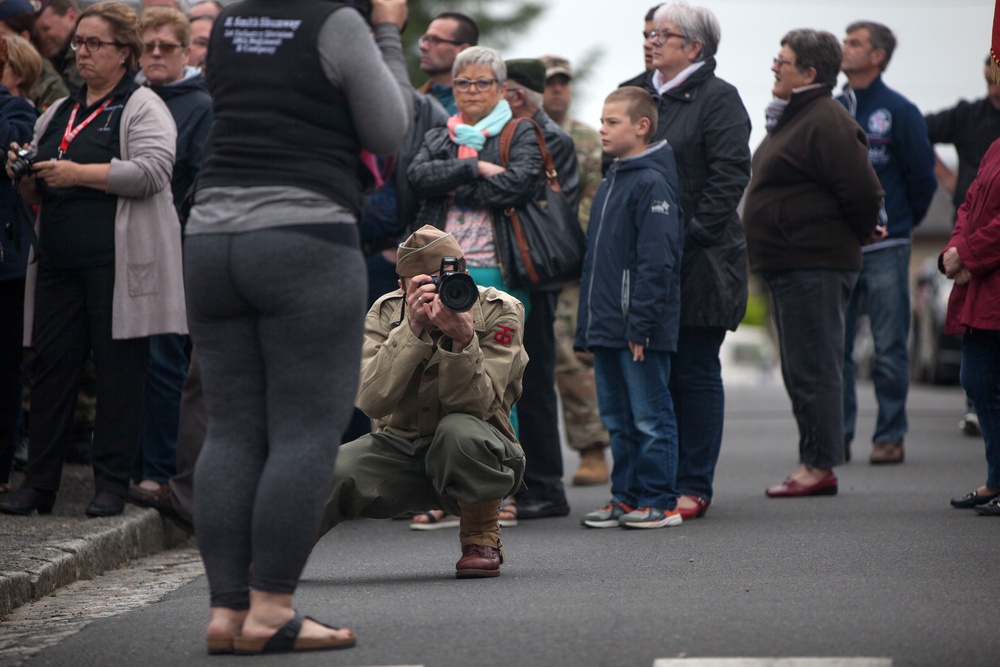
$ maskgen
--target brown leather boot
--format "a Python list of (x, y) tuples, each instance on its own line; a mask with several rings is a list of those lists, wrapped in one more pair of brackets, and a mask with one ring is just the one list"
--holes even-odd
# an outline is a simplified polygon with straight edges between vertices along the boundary
[(886, 464), (898, 464), (904, 462), (904, 447), (902, 443), (898, 443), (887, 441), (880, 441), (875, 444), (870, 457), (870, 463), (875, 465)]
[(500, 574), (500, 566), (504, 560), (504, 555), (502, 549), (476, 544), (467, 544), (462, 546), (463, 557), (456, 563), (456, 578), (478, 578), (495, 577)]
[(574, 486), (596, 485), (609, 482), (609, 469), (604, 455), (605, 446), (597, 445), (580, 451), (580, 465), (573, 477), (572, 482)]
[(500, 565), (505, 561), (500, 538), (499, 511), (500, 499), (481, 503), (458, 503), (462, 511), (460, 522), (460, 539), (462, 546), (462, 557), (456, 564), (456, 578), (466, 578), (497, 577), (500, 573)]

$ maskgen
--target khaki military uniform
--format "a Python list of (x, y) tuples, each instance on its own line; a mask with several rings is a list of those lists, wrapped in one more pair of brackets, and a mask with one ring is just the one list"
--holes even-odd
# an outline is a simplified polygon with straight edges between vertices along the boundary
[(385, 295), (373, 305), (367, 317), (357, 406), (373, 419), (375, 431), (340, 447), (332, 492), (321, 532), (325, 532), (341, 521), (359, 517), (390, 518), (406, 511), (438, 509), (461, 515), (461, 506), (498, 500), (523, 489), (524, 455), (510, 423), (511, 408), (521, 394), (521, 378), (528, 358), (522, 346), (523, 304), (497, 289), (479, 287), (480, 298), (472, 310), (475, 334), (468, 347), (458, 354), (450, 352), (451, 340), (436, 331), (415, 336), (408, 325), (402, 290)]
[[(556, 364), (557, 384), (562, 402), (568, 444), (572, 449), (581, 450), (607, 446), (609, 437), (600, 420), (598, 407), (592, 354), (576, 354), (573, 349), (576, 328), (580, 285), (576, 283), (563, 288), (558, 301), (554, 326), (556, 339)], [(603, 153), (599, 135), (594, 129), (575, 119), (569, 118), (562, 126), (572, 137), (578, 158), (581, 189), (579, 216), (581, 226), (586, 231), (589, 220), (591, 204), (602, 179), (601, 166)]]

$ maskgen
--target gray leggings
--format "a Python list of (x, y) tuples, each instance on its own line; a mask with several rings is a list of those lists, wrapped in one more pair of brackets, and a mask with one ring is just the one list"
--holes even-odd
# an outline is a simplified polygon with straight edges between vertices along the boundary
[[(192, 236), (185, 241), (185, 275), (189, 324), (193, 341), (200, 353), (205, 400), (209, 421), (206, 441), (196, 466), (194, 482), (194, 520), (197, 539), (207, 574), (213, 607), (247, 609), (250, 589), (291, 595), (313, 547), (330, 489), (338, 445), (351, 413), (358, 380), (366, 300), (365, 271), (354, 225), (326, 225)], [(321, 236), (308, 233), (322, 229)]]

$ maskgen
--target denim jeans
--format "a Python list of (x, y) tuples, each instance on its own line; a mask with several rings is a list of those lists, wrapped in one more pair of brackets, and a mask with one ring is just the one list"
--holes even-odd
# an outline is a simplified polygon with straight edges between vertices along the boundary
[(139, 450), (133, 476), (137, 481), (151, 480), (164, 484), (176, 473), (176, 455), (181, 394), (189, 363), (187, 351), (188, 336), (175, 334), (162, 334), (151, 336), (142, 433)]
[(909, 274), (910, 244), (905, 244), (865, 253), (863, 268), (846, 314), (844, 365), (844, 441), (849, 443), (854, 440), (857, 414), (856, 385), (856, 367), (852, 354), (862, 300), (866, 303), (875, 347), (873, 361), (873, 380), (878, 407), (877, 422), (872, 442), (888, 441), (902, 444), (907, 430), (906, 404), (909, 382), (909, 369), (907, 345), (910, 319)]
[(711, 502), (713, 495), (713, 478), (722, 443), (725, 401), (719, 354), (726, 332), (725, 328), (681, 327), (677, 352), (673, 357), (670, 378), (670, 391), (675, 411), (679, 437), (679, 455), (676, 487), (679, 494), (695, 496)]
[(845, 452), (842, 439), (843, 405), (844, 314), (857, 279), (857, 273), (831, 270), (793, 270), (763, 274), (763, 278), (771, 291), (773, 315), (778, 332), (783, 380), (790, 398), (799, 433), (799, 462), (813, 468), (832, 468), (844, 462)]
[(975, 405), (982, 434), (984, 439), (988, 471), (986, 485), (992, 489), (1000, 489), (1000, 331), (973, 330), (963, 336), (961, 375), (961, 384)]
[(645, 351), (645, 361), (635, 362), (629, 349), (596, 348), (594, 352), (595, 370), (601, 419), (609, 433), (614, 464), (611, 477), (613, 498), (634, 507), (654, 507), (667, 510), (675, 509), (677, 497), (676, 482), (678, 454), (678, 437), (673, 405), (669, 389), (670, 371), (670, 353)]

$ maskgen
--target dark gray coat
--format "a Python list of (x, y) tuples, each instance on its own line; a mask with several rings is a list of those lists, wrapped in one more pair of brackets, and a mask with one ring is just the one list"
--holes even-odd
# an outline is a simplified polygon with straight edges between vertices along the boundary
[(641, 79), (658, 104), (659, 112), (658, 127), (654, 142), (665, 138), (673, 149), (680, 181), (680, 201), (686, 219), (681, 284), (681, 327), (720, 327), (735, 330), (745, 313), (748, 294), (748, 275), (745, 234), (737, 209), (750, 176), (749, 141), (751, 122), (736, 88), (715, 76), (716, 61), (712, 57), (682, 84), (661, 97), (654, 89), (648, 76)]

